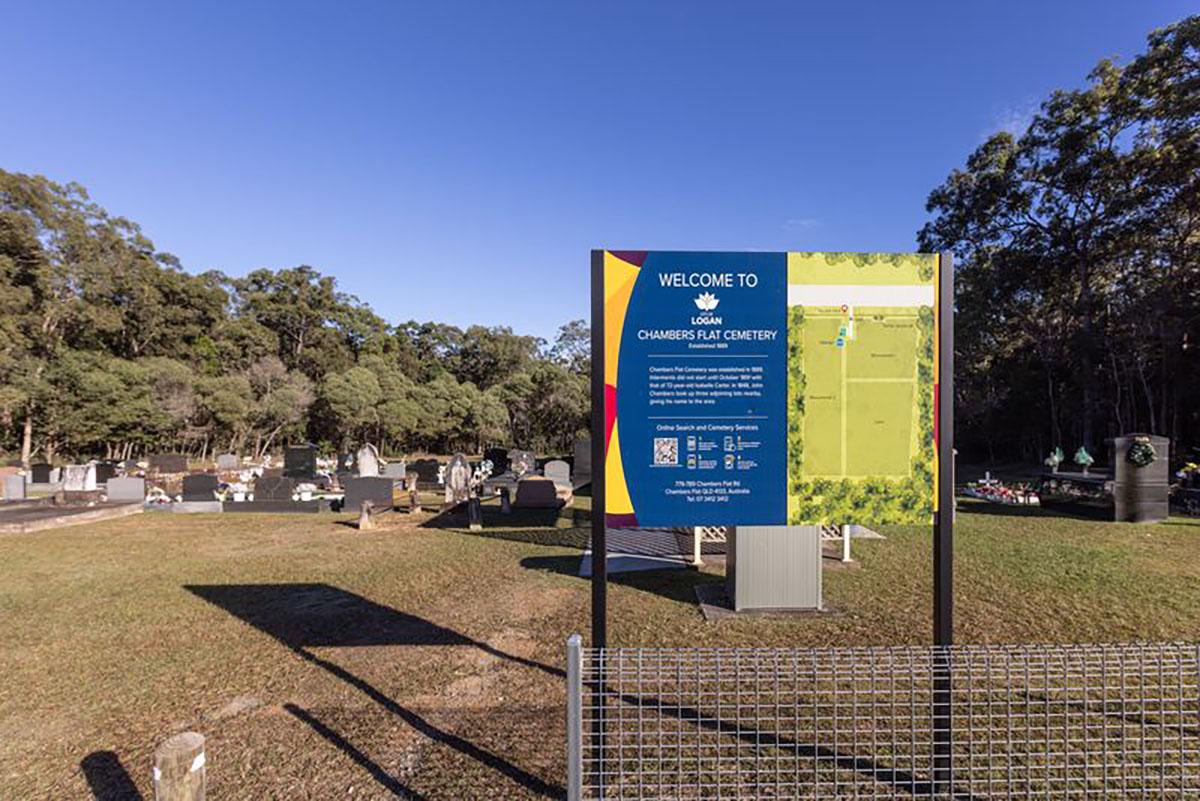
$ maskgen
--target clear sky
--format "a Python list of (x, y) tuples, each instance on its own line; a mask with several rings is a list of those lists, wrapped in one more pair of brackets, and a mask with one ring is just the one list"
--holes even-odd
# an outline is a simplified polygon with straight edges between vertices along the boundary
[(0, 168), (81, 182), (111, 212), (137, 220), (159, 248), (177, 255), (191, 272), (215, 268), (237, 276), (257, 267), (315, 266), (394, 323), (410, 319), (498, 325), (549, 338), (562, 322), (588, 314), (588, 250), (593, 247), (748, 250), (912, 250), (928, 192), (995, 128), (1021, 126), (1053, 88), (1077, 86), (1102, 56), (1127, 60), (1144, 48), (1144, 35), (1197, 9), (1192, 2), (727, 2), (485, 2), (184, 3), (7, 1), (4, 8), (0, 108)]

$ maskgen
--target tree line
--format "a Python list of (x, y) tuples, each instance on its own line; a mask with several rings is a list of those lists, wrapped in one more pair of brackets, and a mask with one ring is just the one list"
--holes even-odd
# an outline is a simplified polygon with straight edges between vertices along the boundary
[(176, 258), (158, 250), (133, 221), (110, 214), (91, 200), (83, 187), (0, 170), (0, 451), (29, 461), (96, 457), (127, 458), (158, 450), (183, 451), (202, 457), (226, 450), (258, 457), (288, 442), (312, 441), (332, 450), (370, 441), (388, 452), (479, 450), (488, 445), (512, 445), (564, 453), (589, 424), (589, 333), (583, 320), (564, 324), (553, 342), (516, 334), (508, 327), (458, 327), (432, 322), (388, 323), (357, 298), (338, 290), (335, 279), (307, 266), (276, 270), (260, 269), (238, 279), (213, 271), (194, 276), (184, 271)]
[(956, 442), (969, 458), (1030, 460), (1060, 446), (1070, 454), (1081, 444), (1097, 456), (1105, 438), (1134, 431), (1168, 435), (1178, 456), (1193, 455), (1200, 436), (1200, 169), (1200, 16), (1151, 33), (1146, 50), (1123, 67), (1105, 59), (1096, 66), (1083, 88), (1053, 92), (1021, 135), (1001, 131), (988, 139), (928, 197), (930, 220), (917, 236), (921, 250), (951, 250), (956, 258)]
[[(565, 324), (551, 343), (503, 328), (455, 327), (434, 322), (390, 324), (312, 267), (259, 270), (237, 279), (215, 272), (188, 275), (172, 255), (158, 251), (134, 222), (107, 213), (79, 186), (0, 170), (0, 451), (51, 460), (59, 455), (125, 457), (159, 449), (184, 449), (199, 456), (225, 449), (258, 456), (286, 442), (309, 440), (335, 449), (370, 440), (390, 452), (476, 450), (491, 443), (562, 452), (589, 425), (588, 328), (583, 320)], [(921, 251), (952, 251), (956, 260), (956, 431), (958, 447), (967, 459), (1039, 459), (1058, 445), (1070, 454), (1079, 443), (1100, 456), (1104, 438), (1132, 431), (1166, 434), (1179, 457), (1195, 457), (1200, 427), (1200, 16), (1151, 33), (1146, 50), (1124, 66), (1101, 60), (1082, 89), (1055, 91), (1020, 135), (1002, 131), (986, 140), (928, 196), (929, 221), (917, 235)]]

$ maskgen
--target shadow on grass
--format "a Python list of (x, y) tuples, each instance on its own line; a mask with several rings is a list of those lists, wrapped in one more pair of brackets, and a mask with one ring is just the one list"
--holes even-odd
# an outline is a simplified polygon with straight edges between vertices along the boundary
[(385, 789), (402, 799), (412, 799), (419, 801), (424, 797), (401, 783), (365, 754), (342, 736), (305, 710), (292, 703), (286, 703), (283, 708), (291, 715), (307, 725), (315, 732), (346, 754), (369, 773)]
[[(466, 739), (438, 727), (345, 668), (308, 650), (320, 647), (464, 645), (478, 648), (489, 654), (560, 677), (565, 676), (562, 670), (508, 653), (417, 616), (404, 613), (328, 584), (209, 585), (186, 585), (185, 589), (271, 636), (305, 660), (321, 668), (355, 688), (430, 739), (450, 747), (505, 776), (529, 790), (545, 797), (561, 797), (564, 788), (552, 784)], [(317, 732), (361, 763), (385, 789), (396, 793), (397, 780), (370, 760), (342, 736), (297, 707), (287, 711), (312, 726)]]
[(959, 514), (1008, 517), (1052, 519), (1056, 518), (1076, 520), (1102, 521), (1111, 519), (1111, 510), (1107, 513), (1101, 508), (1056, 503), (1044, 506), (1027, 506), (991, 503), (984, 501), (959, 499), (956, 510)]
[(142, 796), (116, 753), (111, 750), (91, 752), (81, 761), (80, 765), (95, 801), (144, 801)]
[[(660, 596), (681, 603), (694, 606), (698, 604), (695, 590), (697, 586), (724, 583), (724, 577), (685, 567), (608, 573), (608, 582)], [(579, 576), (580, 556), (532, 556), (521, 559), (521, 566), (529, 570), (554, 573), (574, 578), (581, 582), (590, 583), (590, 577)]]
[(591, 522), (591, 511), (572, 506), (556, 509), (513, 508), (509, 514), (504, 514), (498, 504), (489, 502), (481, 505), (483, 529), (471, 532), (465, 504), (443, 511), (421, 525), (421, 527), (532, 544), (576, 548), (582, 551), (587, 546)]

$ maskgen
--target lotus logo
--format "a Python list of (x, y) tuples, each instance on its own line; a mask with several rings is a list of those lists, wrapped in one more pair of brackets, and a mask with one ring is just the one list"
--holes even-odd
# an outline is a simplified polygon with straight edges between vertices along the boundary
[(718, 306), (719, 302), (718, 298), (711, 293), (705, 292), (697, 296), (694, 301), (697, 307), (703, 311), (712, 311)]

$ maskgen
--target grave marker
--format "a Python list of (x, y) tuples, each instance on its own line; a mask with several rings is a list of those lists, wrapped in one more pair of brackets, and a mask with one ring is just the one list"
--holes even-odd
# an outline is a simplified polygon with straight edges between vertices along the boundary
[(95, 491), (97, 487), (95, 464), (71, 465), (66, 468), (63, 490), (67, 492), (88, 492)]
[(145, 498), (145, 479), (138, 477), (113, 477), (107, 482), (106, 491), (109, 502), (142, 502)]
[(285, 449), (284, 456), (284, 466), (282, 472), (282, 476), (306, 481), (314, 479), (316, 474), (316, 459), (317, 455), (315, 446), (309, 445), (290, 446)]
[(356, 460), (358, 468), (357, 473), (359, 477), (378, 477), (380, 474), (380, 468), (377, 450), (373, 445), (368, 443), (358, 450), (356, 454)]
[(216, 500), (216, 491), (219, 485), (218, 476), (211, 474), (192, 474), (184, 477), (182, 483), (182, 498), (184, 502), (210, 502)]
[(445, 473), (445, 504), (450, 507), (468, 500), (470, 493), (471, 468), (465, 455), (459, 452), (451, 460), (447, 466)]

